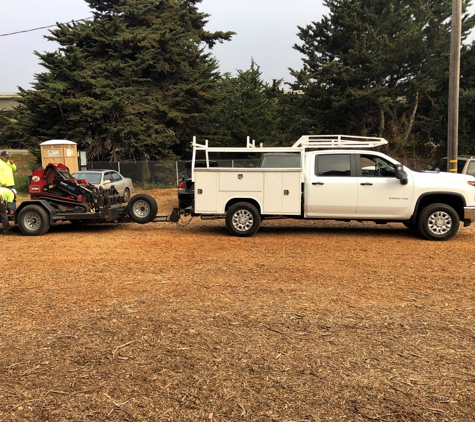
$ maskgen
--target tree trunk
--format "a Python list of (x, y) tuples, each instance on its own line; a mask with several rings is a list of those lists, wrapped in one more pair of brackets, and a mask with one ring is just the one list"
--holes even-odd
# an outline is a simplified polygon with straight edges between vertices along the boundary
[(417, 91), (415, 96), (414, 105), (411, 114), (410, 119), (403, 138), (403, 143), (407, 143), (409, 137), (412, 130), (418, 106), (419, 100), (419, 91)]
[(379, 137), (383, 137), (384, 132), (385, 128), (385, 114), (383, 109), (380, 109), (380, 124), (379, 133)]

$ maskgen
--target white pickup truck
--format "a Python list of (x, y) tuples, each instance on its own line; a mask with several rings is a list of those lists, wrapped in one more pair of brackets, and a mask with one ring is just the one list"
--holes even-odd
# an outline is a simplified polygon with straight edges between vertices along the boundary
[[(373, 221), (377, 223), (399, 222), (411, 229), (417, 230), (426, 238), (432, 240), (447, 240), (456, 234), (462, 221), (466, 227), (475, 219), (475, 180), (473, 176), (457, 174), (413, 171), (389, 156), (372, 149), (388, 143), (382, 138), (338, 135), (322, 136), (307, 135), (300, 138), (292, 147), (266, 148), (248, 139), (246, 148), (213, 148), (193, 140), (192, 178), (195, 188), (194, 203), (191, 213), (204, 219), (225, 218), (227, 230), (233, 235), (250, 236), (257, 232), (263, 219), (270, 218), (280, 218)], [(224, 153), (228, 155), (241, 154), (242, 158), (263, 154), (281, 156), (298, 154), (301, 159), (282, 161), (287, 163), (285, 168), (271, 166), (264, 168), (206, 167), (197, 167), (193, 165), (198, 156), (204, 154), (204, 160), (208, 163), (211, 155)]]

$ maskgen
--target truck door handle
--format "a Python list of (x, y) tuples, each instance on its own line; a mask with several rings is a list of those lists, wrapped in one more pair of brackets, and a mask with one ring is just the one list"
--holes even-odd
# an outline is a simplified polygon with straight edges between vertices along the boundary
[(312, 182), (312, 185), (324, 185), (324, 183), (322, 182)]
[(360, 183), (361, 186), (372, 186), (373, 184), (369, 182), (364, 182), (366, 183)]

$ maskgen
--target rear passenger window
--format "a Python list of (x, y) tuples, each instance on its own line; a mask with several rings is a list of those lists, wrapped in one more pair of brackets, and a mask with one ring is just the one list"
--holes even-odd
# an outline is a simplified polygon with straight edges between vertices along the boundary
[(351, 172), (350, 155), (342, 154), (337, 154), (333, 155), (322, 155), (316, 156), (315, 166), (315, 173), (317, 176), (330, 177), (346, 177), (351, 176)]

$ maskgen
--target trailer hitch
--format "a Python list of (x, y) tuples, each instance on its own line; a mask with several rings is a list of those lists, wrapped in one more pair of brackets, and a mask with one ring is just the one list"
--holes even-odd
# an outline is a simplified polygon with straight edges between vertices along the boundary
[[(152, 222), (171, 222), (183, 227), (189, 224), (193, 217), (191, 213), (181, 208), (173, 208), (171, 214), (166, 216), (158, 216), (160, 215), (155, 216)], [(191, 217), (187, 219), (187, 217)]]

